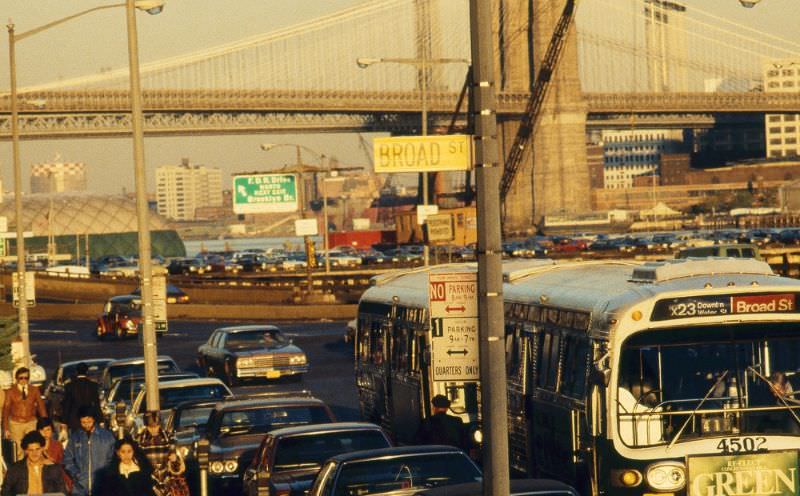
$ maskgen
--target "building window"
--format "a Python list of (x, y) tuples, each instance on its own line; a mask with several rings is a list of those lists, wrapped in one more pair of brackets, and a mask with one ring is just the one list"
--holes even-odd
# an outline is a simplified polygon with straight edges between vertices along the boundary
[(787, 122), (792, 122), (796, 121), (797, 115), (795, 114), (784, 114), (783, 116), (783, 120)]
[(770, 127), (769, 129), (769, 133), (772, 134), (777, 134), (781, 132), (781, 128), (779, 127)]
[(794, 70), (792, 69), (783, 69), (782, 71), (782, 75), (785, 76), (793, 76), (794, 74)]
[(780, 138), (772, 138), (774, 139), (770, 139), (769, 144), (772, 145), (779, 145), (782, 143)]
[(785, 143), (788, 144), (796, 144), (797, 142), (797, 138), (795, 137), (786, 137), (785, 139)]
[(768, 77), (775, 77), (779, 75), (779, 71), (775, 69), (771, 69), (773, 70), (769, 70), (767, 74)]
[(785, 88), (789, 87), (793, 87), (795, 86), (794, 81), (784, 81), (781, 85)]
[(768, 88), (779, 88), (780, 86), (779, 82), (773, 81), (768, 84)]
[(768, 118), (768, 122), (780, 122), (781, 120), (781, 116), (779, 115), (769, 115)]
[(794, 126), (788, 126), (784, 128), (784, 132), (789, 133), (795, 133), (797, 128)]

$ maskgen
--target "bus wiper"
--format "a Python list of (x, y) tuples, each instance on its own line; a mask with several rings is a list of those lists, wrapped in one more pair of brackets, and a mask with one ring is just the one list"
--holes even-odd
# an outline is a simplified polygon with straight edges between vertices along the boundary
[(711, 386), (697, 406), (683, 424), (666, 449), (667, 450), (671, 449), (673, 446), (679, 439), (683, 431), (695, 416), (698, 411), (700, 410), (704, 403), (720, 383), (725, 379), (729, 372), (729, 370), (725, 370), (720, 376), (715, 383)]
[[(787, 408), (789, 412), (797, 423), (800, 424), (800, 418), (795, 412), (793, 407), (788, 404), (782, 394), (775, 394), (776, 398)], [(774, 391), (775, 389), (771, 381), (758, 372), (758, 371), (751, 366), (748, 366), (748, 370), (750, 370), (754, 375), (762, 381), (767, 384), (771, 391)]]

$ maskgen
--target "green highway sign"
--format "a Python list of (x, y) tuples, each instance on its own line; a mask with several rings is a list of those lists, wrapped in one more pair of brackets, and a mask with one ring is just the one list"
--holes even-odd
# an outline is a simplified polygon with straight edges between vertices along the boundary
[(257, 174), (237, 175), (233, 177), (233, 209), (236, 214), (267, 213), (282, 212), (293, 212), (298, 210), (297, 175), (289, 173), (282, 174)]

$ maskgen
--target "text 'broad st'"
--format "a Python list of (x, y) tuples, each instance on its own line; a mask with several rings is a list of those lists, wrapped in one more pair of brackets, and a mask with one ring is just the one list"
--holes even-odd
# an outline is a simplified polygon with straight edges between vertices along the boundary
[(446, 135), (440, 136), (402, 137), (376, 138), (373, 143), (374, 153), (374, 171), (380, 173), (417, 172), (456, 171), (470, 170), (472, 166), (472, 143), (471, 136), (465, 135)]

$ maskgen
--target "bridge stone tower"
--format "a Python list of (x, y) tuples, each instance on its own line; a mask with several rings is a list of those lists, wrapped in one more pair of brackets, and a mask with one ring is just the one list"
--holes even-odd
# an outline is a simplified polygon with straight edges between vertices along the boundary
[[(574, 25), (569, 31), (558, 68), (553, 77), (532, 144), (533, 154), (527, 153), (505, 202), (505, 233), (528, 232), (547, 215), (586, 213), (591, 210), (591, 197), (586, 148), (586, 129), (587, 107), (582, 95), (578, 73), (577, 35)], [(562, 12), (566, 0), (493, 0), (495, 8), (496, 43), (499, 60), (495, 63), (498, 91), (531, 91), (539, 64), (546, 52), (552, 34)], [(516, 121), (499, 121), (498, 134), (504, 161), (513, 142), (519, 125)]]

